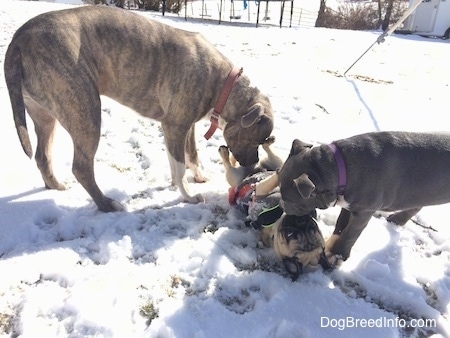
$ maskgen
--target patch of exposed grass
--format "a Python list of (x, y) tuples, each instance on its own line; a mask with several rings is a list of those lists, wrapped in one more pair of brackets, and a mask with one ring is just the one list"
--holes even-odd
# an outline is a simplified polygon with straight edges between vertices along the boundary
[(12, 327), (13, 317), (11, 314), (4, 313), (0, 313), (0, 334), (6, 334), (10, 332)]
[(148, 326), (155, 318), (158, 318), (158, 310), (153, 303), (153, 302), (154, 301), (150, 300), (145, 303), (141, 305), (139, 311), (140, 315), (147, 319)]

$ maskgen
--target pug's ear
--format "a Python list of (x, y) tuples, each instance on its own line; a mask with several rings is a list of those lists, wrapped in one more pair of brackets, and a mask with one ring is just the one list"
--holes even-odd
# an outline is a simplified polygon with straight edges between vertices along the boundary
[(310, 198), (312, 194), (315, 189), (315, 185), (314, 184), (309, 178), (307, 174), (303, 174), (293, 180), (296, 187), (298, 191), (303, 198)]
[(311, 144), (309, 144), (301, 141), (297, 139), (295, 139), (292, 144), (292, 145), (289, 156), (297, 155), (298, 154), (305, 150), (312, 148), (314, 146)]
[(247, 112), (241, 119), (241, 124), (243, 128), (248, 128), (255, 124), (259, 122), (264, 115), (264, 111), (263, 107), (259, 104), (255, 104), (249, 108)]

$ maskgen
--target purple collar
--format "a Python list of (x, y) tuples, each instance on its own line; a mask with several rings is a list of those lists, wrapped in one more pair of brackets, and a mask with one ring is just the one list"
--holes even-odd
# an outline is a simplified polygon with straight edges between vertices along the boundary
[(344, 194), (347, 182), (347, 176), (345, 162), (343, 156), (343, 155), (340, 149), (335, 143), (332, 143), (328, 145), (332, 152), (333, 152), (336, 162), (338, 170), (338, 183), (337, 194), (343, 196)]

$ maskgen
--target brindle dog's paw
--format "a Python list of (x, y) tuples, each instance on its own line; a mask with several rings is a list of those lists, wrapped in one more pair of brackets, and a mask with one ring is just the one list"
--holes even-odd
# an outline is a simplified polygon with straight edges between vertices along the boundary
[(200, 173), (196, 173), (193, 178), (196, 183), (204, 183), (208, 181), (208, 178), (207, 178), (201, 174)]
[(113, 200), (112, 199), (111, 206), (114, 210), (115, 211), (126, 211), (126, 207), (119, 202), (115, 200)]
[(63, 184), (58, 182), (58, 181), (55, 180), (50, 183), (45, 183), (45, 188), (48, 189), (52, 189), (56, 190), (63, 191), (68, 189), (66, 185)]
[(126, 211), (126, 209), (122, 204), (117, 201), (107, 197), (106, 196), (102, 204), (98, 204), (98, 209), (103, 212), (111, 212), (122, 211)]

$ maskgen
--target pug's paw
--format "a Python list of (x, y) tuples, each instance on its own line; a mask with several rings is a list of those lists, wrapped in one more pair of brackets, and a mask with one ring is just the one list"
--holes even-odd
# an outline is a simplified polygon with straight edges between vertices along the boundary
[(344, 261), (344, 260), (343, 256), (338, 254), (334, 254), (328, 251), (325, 251), (325, 257), (330, 267), (331, 268), (333, 269), (339, 267)]

